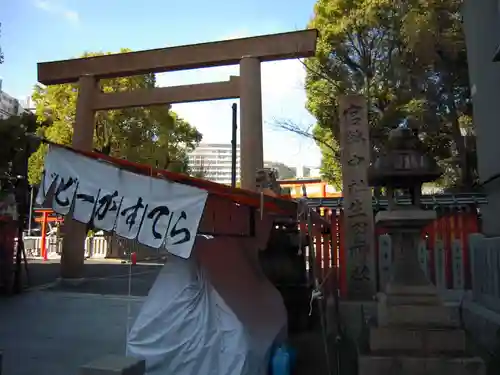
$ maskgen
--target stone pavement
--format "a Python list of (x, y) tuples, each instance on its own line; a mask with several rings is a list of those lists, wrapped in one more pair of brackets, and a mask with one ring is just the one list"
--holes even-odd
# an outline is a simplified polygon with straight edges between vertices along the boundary
[[(123, 264), (119, 261), (101, 259), (103, 260), (86, 260), (84, 268), (84, 277), (88, 281), (79, 288), (77, 292), (85, 292), (103, 294), (113, 294), (128, 295), (128, 275), (131, 269), (133, 275), (132, 282), (132, 294), (146, 296), (158, 273), (161, 268), (161, 264), (149, 263), (140, 263), (131, 267), (127, 264)], [(49, 260), (45, 262), (38, 260), (29, 260), (30, 287), (43, 287), (55, 282), (59, 278), (60, 268), (59, 260)], [(26, 284), (25, 277), (23, 282)]]
[[(125, 351), (128, 303), (130, 303), (130, 315), (132, 323), (145, 297), (135, 297), (81, 293), (57, 292), (46, 290), (29, 292), (17, 297), (8, 299), (0, 299), (0, 351), (3, 351), (3, 375), (78, 375), (79, 367), (108, 354), (124, 355)], [(298, 363), (297, 374), (322, 375), (327, 374), (325, 363), (324, 348), (319, 333), (309, 332), (293, 339), (292, 343), (298, 351)], [(332, 355), (332, 368), (334, 363)]]
[[(30, 260), (29, 267), (32, 289), (20, 295), (7, 298), (0, 298), (0, 351), (3, 351), (3, 375), (77, 375), (80, 366), (107, 354), (124, 354), (128, 303), (130, 304), (132, 322), (161, 268), (160, 264), (139, 264), (131, 267), (118, 261), (100, 260), (86, 260), (84, 269), (85, 283), (75, 287), (66, 287), (56, 284), (60, 267), (58, 260), (50, 260), (46, 262)], [(131, 287), (131, 297), (128, 297), (129, 288), (128, 277), (132, 270)]]
[[(154, 281), (162, 265), (140, 264), (132, 267), (131, 297), (128, 296), (128, 283), (129, 265), (107, 261), (86, 261), (85, 268), (86, 281), (78, 286), (66, 287), (54, 284), (59, 274), (59, 262), (35, 263), (30, 265), (33, 289), (20, 295), (7, 298), (0, 298), (0, 349), (3, 353), (3, 375), (78, 375), (79, 367), (103, 356), (111, 354), (123, 355), (125, 351), (127, 315), (130, 306), (131, 324), (135, 318), (143, 301)], [(293, 339), (293, 344), (298, 352), (298, 368), (297, 374), (322, 375), (326, 374), (324, 349), (320, 333), (310, 332)]]
[(78, 367), (107, 354), (124, 354), (128, 303), (130, 303), (131, 317), (136, 317), (144, 297), (113, 296), (82, 293), (74, 293), (43, 291), (33, 291), (14, 298), (0, 299), (0, 349), (3, 353), (3, 375), (78, 375)]

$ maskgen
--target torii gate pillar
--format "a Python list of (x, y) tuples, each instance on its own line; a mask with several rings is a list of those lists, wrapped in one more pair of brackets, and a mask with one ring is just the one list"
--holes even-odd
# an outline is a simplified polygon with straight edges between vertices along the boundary
[[(199, 101), (241, 98), (240, 112), (241, 184), (243, 188), (256, 191), (256, 172), (263, 167), (261, 73), (260, 62), (312, 57), (315, 53), (318, 33), (315, 29), (305, 30), (222, 41), (158, 49), (67, 60), (38, 63), (38, 81), (45, 85), (65, 84), (78, 82), (79, 90), (73, 136), (73, 148), (91, 152), (93, 139), (95, 111)], [(96, 85), (98, 80), (142, 74), (233, 65), (240, 64), (240, 78), (232, 77), (228, 82), (221, 82), (147, 89), (139, 89), (128, 92), (101, 93)], [(63, 242), (62, 268), (61, 273), (62, 278), (77, 279), (83, 276), (85, 225), (68, 219), (63, 230), (67, 235)]]
[(263, 135), (262, 112), (261, 75), (261, 63), (258, 58), (245, 56), (240, 62), (240, 171), (241, 188), (256, 191), (256, 171), (263, 168)]
[[(92, 151), (95, 118), (94, 101), (98, 92), (97, 87), (97, 81), (95, 77), (91, 75), (84, 75), (79, 78), (78, 85), (78, 94), (73, 132), (72, 144), (73, 148), (83, 151)], [(78, 279), (83, 276), (84, 256), (84, 247), (86, 236), (86, 225), (76, 221), (67, 216), (62, 227), (62, 235), (71, 240), (63, 240), (62, 244), (61, 265), (61, 279), (65, 280), (72, 279)]]

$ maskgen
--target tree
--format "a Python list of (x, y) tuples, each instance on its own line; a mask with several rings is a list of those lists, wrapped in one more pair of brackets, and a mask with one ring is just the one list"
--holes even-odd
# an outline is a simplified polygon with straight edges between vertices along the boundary
[[(94, 134), (94, 146), (96, 151), (120, 158), (178, 172), (187, 172), (187, 153), (195, 148), (201, 140), (202, 136), (197, 130), (170, 110), (170, 106), (164, 105), (144, 108), (130, 108), (107, 111), (99, 111), (96, 115)], [(78, 88), (77, 84), (66, 84), (44, 87), (36, 86), (32, 97), (36, 105), (36, 113), (39, 120), (53, 119), (50, 126), (37, 129), (40, 135), (51, 141), (66, 145), (71, 144), (76, 107)], [(100, 87), (103, 92), (108, 93), (140, 89), (155, 88), (155, 78), (154, 73), (136, 76), (101, 80)], [(44, 157), (47, 147), (43, 145), (30, 157), (29, 173), (30, 183), (36, 183), (40, 181)], [(82, 57), (88, 57), (102, 55), (102, 53), (85, 53)], [(122, 50), (119, 52), (129, 52), (129, 50)]]
[[(178, 115), (171, 111), (167, 113), (161, 111), (156, 115), (159, 115), (158, 137), (155, 143), (155, 150), (153, 156), (157, 167), (175, 172), (186, 173), (190, 173), (190, 167), (187, 153), (193, 150), (198, 145), (202, 138), (200, 133), (186, 121), (179, 117)], [(161, 116), (166, 116), (170, 117), (161, 121)]]
[[(307, 72), (306, 80), (307, 108), (318, 120), (311, 134), (322, 150), (322, 173), (326, 180), (337, 186), (341, 184), (339, 140), (338, 96), (345, 94), (363, 94), (368, 100), (368, 117), (372, 147), (372, 158), (385, 149), (388, 131), (394, 127), (404, 123), (417, 130), (428, 150), (447, 169), (453, 169), (453, 145), (458, 150), (461, 146), (459, 123), (467, 123), (467, 118), (462, 116), (467, 109), (468, 79), (463, 40), (460, 29), (455, 21), (458, 0), (414, 0), (409, 1), (369, 0), (318, 0), (315, 6), (313, 18), (309, 26), (320, 30), (316, 56), (305, 61)], [(436, 46), (441, 48), (442, 56), (429, 54)], [(432, 35), (440, 35), (439, 39), (432, 39)], [(460, 111), (449, 111), (457, 107)]]
[(344, 0), (318, 0), (315, 6), (315, 14), (309, 26), (319, 29), (320, 33), (316, 56), (306, 61), (307, 75), (306, 79), (307, 109), (318, 119), (312, 134), (323, 141), (319, 145), (323, 153), (322, 173), (330, 183), (339, 186), (341, 179), (340, 171), (338, 96), (345, 94), (364, 94), (368, 101), (368, 112), (373, 154), (383, 151), (387, 133), (390, 128), (399, 125), (407, 115), (409, 102), (413, 99), (408, 91), (408, 83), (400, 65), (401, 48), (399, 31), (397, 27), (398, 17), (393, 2), (364, 0), (355, 2)]
[(37, 149), (39, 145), (28, 138), (28, 133), (33, 133), (38, 129), (47, 127), (49, 123), (38, 123), (35, 114), (26, 112), (20, 115), (8, 117), (4, 119), (0, 119), (0, 176), (7, 179), (12, 179), (21, 174), (22, 166), (23, 162)]
[(28, 196), (29, 190), (25, 180), (27, 172), (27, 158), (37, 150), (39, 143), (28, 137), (28, 134), (34, 132), (39, 128), (47, 127), (49, 123), (37, 123), (36, 115), (26, 112), (20, 115), (12, 116), (0, 120), (0, 178), (1, 184), (0, 193), (5, 194), (14, 193), (18, 206), (18, 210), (24, 210), (25, 217), (28, 217), (28, 205), (23, 203), (28, 202)]
[(420, 80), (426, 83), (424, 90), (427, 104), (439, 126), (439, 131), (445, 134), (451, 145), (451, 154), (446, 163), (445, 167), (450, 172), (446, 176), (448, 185), (453, 185), (468, 189), (477, 181), (477, 167), (475, 151), (475, 139), (473, 135), (472, 116), (472, 108), (465, 40), (462, 28), (460, 9), (462, 1), (456, 0), (436, 0), (418, 1), (414, 0), (409, 10), (405, 15), (402, 31), (407, 51), (407, 55), (413, 65), (418, 65), (421, 73)]
[[(371, 91), (371, 80), (376, 72), (380, 70), (377, 65), (381, 59), (372, 58), (372, 51), (383, 42), (384, 36), (382, 32), (376, 33), (373, 18), (363, 14), (361, 19), (358, 18), (365, 4), (363, 0), (355, 2), (344, 0), (317, 0), (314, 9), (314, 16), (308, 27), (319, 29), (319, 34), (315, 57), (307, 59), (304, 65), (307, 72), (305, 85), (307, 97), (307, 109), (317, 120), (311, 131), (301, 128), (290, 122), (281, 122), (277, 126), (289, 131), (312, 138), (318, 145), (322, 153), (321, 173), (324, 179), (338, 188), (342, 185), (339, 141), (340, 137), (338, 107), (337, 99), (339, 95), (351, 93), (362, 93), (368, 96)], [(376, 100), (370, 100), (371, 104), (376, 104)], [(378, 37), (381, 42), (374, 42)], [(386, 53), (390, 57), (392, 53)]]

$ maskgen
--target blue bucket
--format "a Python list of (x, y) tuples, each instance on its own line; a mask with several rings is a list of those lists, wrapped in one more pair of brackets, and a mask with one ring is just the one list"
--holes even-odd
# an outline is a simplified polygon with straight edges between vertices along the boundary
[(277, 347), (276, 347), (272, 354), (270, 366), (271, 368), (271, 375), (290, 375), (292, 369), (295, 365), (296, 361), (296, 350), (292, 348), (285, 344), (283, 344)]

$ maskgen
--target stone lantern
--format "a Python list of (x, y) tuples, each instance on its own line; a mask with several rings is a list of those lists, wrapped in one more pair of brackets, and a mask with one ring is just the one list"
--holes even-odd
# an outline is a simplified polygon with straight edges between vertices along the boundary
[[(388, 150), (369, 167), (368, 173), (369, 185), (386, 188), (390, 209), (376, 213), (375, 222), (388, 230), (392, 240), (393, 262), (388, 282), (383, 293), (377, 294), (377, 325), (370, 328), (369, 339), (369, 352), (360, 354), (358, 369), (359, 375), (414, 374), (439, 375), (446, 374), (485, 374), (485, 366), (480, 358), (468, 356), (465, 350), (465, 332), (461, 329), (457, 307), (446, 306), (441, 302), (435, 286), (429, 281), (419, 263), (417, 252), (421, 230), (428, 223), (436, 219), (435, 211), (421, 209), (420, 203), (421, 187), (423, 183), (437, 179), (442, 174), (435, 161), (426, 154), (417, 136), (409, 128), (397, 128), (390, 132)], [(408, 191), (412, 198), (411, 205), (400, 205), (396, 197), (397, 190)]]
[[(436, 219), (436, 211), (424, 210), (420, 208), (421, 189), (423, 183), (433, 181), (440, 177), (441, 171), (434, 159), (426, 154), (420, 141), (412, 129), (400, 127), (390, 131), (387, 152), (381, 156), (369, 167), (368, 174), (369, 185), (386, 188), (389, 210), (377, 213), (375, 220), (376, 224), (386, 228), (391, 236), (393, 246), (394, 262), (390, 279), (385, 291), (389, 294), (394, 293), (398, 295), (410, 293), (427, 294), (434, 290), (420, 266), (418, 261), (417, 250), (422, 228), (430, 222)], [(398, 204), (397, 195), (398, 191), (409, 194), (411, 198), (411, 205), (402, 206)]]
[(412, 198), (412, 205), (414, 208), (418, 207), (421, 193), (421, 188), (423, 183), (433, 181), (439, 178), (442, 173), (435, 160), (426, 154), (422, 144), (411, 128), (399, 127), (390, 132), (387, 146), (388, 152), (377, 159), (370, 167), (368, 172), (369, 182), (370, 186), (382, 187), (386, 188), (389, 201), (390, 209), (398, 209), (395, 206), (394, 193), (399, 189), (408, 191)]

